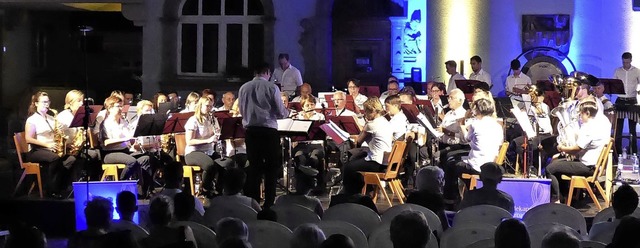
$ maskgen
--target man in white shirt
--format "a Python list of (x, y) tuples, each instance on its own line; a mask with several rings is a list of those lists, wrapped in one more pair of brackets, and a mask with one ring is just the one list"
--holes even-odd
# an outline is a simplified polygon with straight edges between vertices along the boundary
[(437, 128), (437, 131), (444, 133), (439, 139), (440, 163), (443, 167), (445, 165), (448, 159), (452, 154), (456, 154), (460, 155), (469, 150), (468, 142), (463, 135), (460, 125), (460, 120), (465, 118), (466, 111), (463, 106), (464, 98), (464, 93), (459, 89), (453, 89), (448, 98), (450, 111), (445, 114), (441, 123)]
[(287, 92), (288, 95), (291, 96), (295, 95), (298, 91), (300, 86), (302, 86), (303, 82), (300, 71), (290, 63), (289, 59), (289, 55), (285, 53), (281, 53), (278, 57), (280, 67), (275, 68), (271, 78), (271, 82), (275, 83), (280, 85), (283, 92)]
[[(631, 65), (632, 59), (632, 54), (628, 52), (622, 53), (622, 67), (615, 69), (614, 78), (622, 80), (624, 85), (625, 94), (619, 94), (615, 104), (617, 109), (625, 111), (629, 106), (637, 105), (637, 91), (640, 84), (640, 69), (637, 68)], [(616, 129), (616, 137), (621, 137), (624, 125), (624, 115), (619, 114)], [(636, 122), (628, 117), (629, 134), (631, 135), (630, 140), (636, 140)], [(622, 148), (621, 139), (617, 139), (615, 144), (618, 154), (621, 154)], [(635, 142), (631, 142), (631, 148), (630, 153), (637, 153), (637, 146)]]
[(235, 96), (233, 92), (229, 91), (225, 93), (224, 93), (221, 100), (222, 100), (223, 104), (223, 105), (218, 108), (216, 108), (216, 111), (227, 111), (231, 110), (232, 107), (235, 100)]
[(470, 61), (471, 67), (473, 72), (470, 75), (469, 79), (474, 80), (476, 80), (487, 83), (487, 84), (491, 89), (492, 85), (491, 75), (482, 69), (482, 58), (477, 55), (476, 55), (472, 57), (471, 56)]
[(256, 68), (255, 73), (256, 77), (240, 87), (238, 95), (238, 104), (242, 118), (242, 122), (245, 129), (245, 141), (248, 158), (250, 165), (247, 170), (247, 184), (244, 190), (246, 195), (258, 201), (261, 199), (260, 186), (263, 173), (265, 178), (265, 198), (264, 205), (268, 207), (272, 206), (274, 202), (276, 194), (276, 186), (278, 171), (281, 169), (282, 163), (280, 136), (277, 129), (277, 119), (282, 119), (289, 116), (289, 112), (283, 104), (278, 87), (268, 81), (270, 74), (270, 69), (268, 64), (265, 63)]
[(457, 64), (454, 60), (450, 60), (446, 62), (445, 61), (445, 66), (447, 74), (451, 75), (447, 86), (447, 91), (450, 95), (453, 89), (457, 89), (457, 87), (455, 81), (458, 80), (465, 80), (464, 76), (457, 72)]
[(513, 72), (512, 75), (508, 76), (506, 80), (506, 85), (505, 90), (507, 95), (521, 95), (514, 93), (514, 87), (523, 90), (527, 86), (531, 85), (531, 79), (525, 74), (521, 72), (520, 68), (521, 64), (519, 60), (515, 59), (511, 61), (510, 67)]
[(303, 83), (301, 87), (300, 88), (300, 95), (293, 98), (291, 102), (301, 102), (301, 99), (305, 97), (313, 96), (312, 93), (312, 89), (311, 85), (307, 83)]
[(598, 82), (594, 88), (593, 86), (593, 91), (596, 97), (597, 98), (602, 102), (604, 110), (605, 113), (609, 112), (614, 111), (614, 107), (613, 103), (608, 97), (604, 95), (604, 86), (602, 82)]
[(399, 85), (397, 81), (393, 80), (391, 80), (390, 82), (389, 80), (387, 87), (387, 91), (383, 92), (380, 97), (379, 99), (382, 105), (384, 106), (385, 100), (388, 97), (393, 95), (397, 95), (399, 92)]

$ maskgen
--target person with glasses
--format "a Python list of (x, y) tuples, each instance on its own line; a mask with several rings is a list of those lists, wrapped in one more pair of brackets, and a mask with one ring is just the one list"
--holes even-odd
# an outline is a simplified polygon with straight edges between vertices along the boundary
[(29, 151), (26, 155), (26, 161), (40, 164), (44, 189), (47, 195), (53, 198), (62, 198), (61, 192), (67, 187), (67, 179), (71, 173), (71, 169), (76, 161), (75, 157), (66, 155), (62, 157), (58, 156), (57, 152), (65, 148), (59, 146), (54, 137), (57, 129), (62, 129), (61, 125), (57, 126), (54, 117), (48, 114), (50, 107), (50, 98), (46, 92), (39, 91), (32, 96), (31, 103), (29, 109), (29, 116), (26, 121), (25, 126), (25, 140), (29, 146)]
[(397, 95), (399, 92), (399, 85), (398, 81), (392, 80), (388, 82), (387, 87), (387, 91), (382, 93), (379, 99), (380, 100), (382, 105), (384, 106), (384, 102), (387, 97), (393, 95)]
[(431, 86), (430, 91), (430, 100), (432, 105), (434, 109), (434, 113), (436, 113), (437, 118), (441, 121), (444, 116), (444, 106), (443, 99), (441, 99), (441, 95), (442, 96), (446, 93), (444, 84), (442, 83), (435, 83)]
[(122, 111), (123, 103), (122, 99), (115, 96), (110, 96), (105, 100), (104, 105), (106, 111), (106, 115), (104, 120), (99, 127), (99, 135), (101, 143), (102, 154), (104, 158), (104, 163), (109, 164), (125, 164), (126, 166), (120, 176), (120, 180), (126, 180), (131, 178), (136, 172), (140, 172), (138, 176), (142, 178), (142, 187), (143, 197), (146, 197), (148, 193), (152, 190), (152, 170), (149, 156), (143, 153), (131, 150), (131, 144), (134, 140), (133, 133), (136, 130), (131, 130), (122, 116)]
[(355, 103), (358, 107), (358, 109), (363, 109), (363, 104), (368, 98), (365, 96), (359, 93), (360, 86), (360, 82), (358, 79), (352, 78), (353, 79), (349, 79), (347, 83), (349, 95), (353, 97)]

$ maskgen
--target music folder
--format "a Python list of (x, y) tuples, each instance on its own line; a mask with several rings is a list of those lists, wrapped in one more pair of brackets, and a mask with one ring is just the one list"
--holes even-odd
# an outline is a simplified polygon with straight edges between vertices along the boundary
[(402, 104), (401, 109), (407, 118), (409, 123), (416, 123), (421, 125), (427, 130), (435, 137), (439, 137), (444, 134), (435, 129), (435, 121), (432, 116), (428, 116), (421, 113), (417, 108), (417, 106), (409, 104)]
[(619, 79), (600, 78), (599, 80), (602, 84), (604, 88), (604, 94), (626, 94), (624, 87), (623, 80)]
[(213, 114), (215, 118), (220, 119), (225, 118), (229, 118), (233, 117), (229, 110), (222, 110), (220, 111), (215, 111)]
[(526, 112), (521, 111), (519, 108), (515, 107), (511, 110), (514, 115), (516, 119), (527, 136), (527, 138), (533, 138), (536, 136), (536, 132), (534, 130), (532, 125)]
[(287, 107), (289, 108), (287, 109), (292, 109), (299, 112), (303, 110), (302, 109), (301, 102), (289, 102)]
[(168, 118), (165, 123), (162, 134), (176, 133), (180, 133), (185, 132), (185, 128), (184, 127), (189, 118), (194, 115), (194, 112), (190, 112), (186, 113), (176, 113), (170, 114)]
[(302, 120), (284, 119), (277, 120), (278, 127), (278, 131), (281, 135), (286, 136), (292, 136), (305, 135), (309, 132), (312, 122), (313, 121)]
[(167, 114), (143, 114), (145, 115), (140, 115), (137, 124), (136, 128), (134, 132), (134, 137), (146, 136), (157, 135), (162, 135), (165, 125), (166, 120), (167, 121)]
[[(76, 112), (70, 124), (69, 125), (70, 128), (79, 127), (83, 127), (83, 124), (86, 113), (85, 108), (85, 106), (81, 106)], [(90, 109), (88, 127), (95, 125), (96, 120), (98, 113), (102, 108), (102, 105), (90, 105), (89, 108)]]
[(242, 124), (242, 118), (240, 117), (234, 117), (230, 118), (225, 118), (219, 119), (220, 124), (221, 128), (221, 134), (219, 139), (223, 140), (230, 139), (245, 138), (245, 130)]
[(321, 125), (320, 128), (325, 132), (327, 136), (331, 137), (336, 143), (337, 144), (341, 144), (346, 141), (349, 140), (350, 134), (344, 130), (331, 120), (330, 120), (326, 123)]
[(324, 123), (324, 121), (311, 121), (312, 123), (308, 133), (305, 135), (301, 135), (292, 137), (292, 141), (304, 141), (321, 140), (325, 140), (327, 135), (321, 127)]

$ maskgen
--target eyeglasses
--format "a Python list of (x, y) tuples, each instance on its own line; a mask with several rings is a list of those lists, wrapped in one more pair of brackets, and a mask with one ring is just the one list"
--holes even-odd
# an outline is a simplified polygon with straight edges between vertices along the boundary
[(441, 92), (441, 90), (437, 89), (433, 90), (432, 88), (431, 92)]
[(39, 103), (48, 104), (51, 102), (49, 101), (39, 101)]

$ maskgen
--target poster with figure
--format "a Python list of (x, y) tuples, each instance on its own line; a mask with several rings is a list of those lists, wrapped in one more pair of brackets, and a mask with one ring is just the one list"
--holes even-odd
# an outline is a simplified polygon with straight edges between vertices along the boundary
[(409, 21), (405, 24), (404, 31), (404, 55), (414, 55), (422, 53), (422, 51), (420, 47), (420, 43), (423, 35), (419, 28), (421, 23), (421, 13), (420, 9), (415, 9), (412, 14)]

